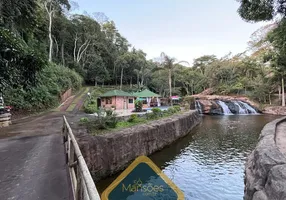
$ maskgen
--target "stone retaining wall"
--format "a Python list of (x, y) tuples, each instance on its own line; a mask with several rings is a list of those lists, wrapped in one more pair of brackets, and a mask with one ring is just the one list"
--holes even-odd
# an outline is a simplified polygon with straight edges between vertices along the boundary
[(178, 139), (187, 135), (191, 130), (194, 127), (201, 122), (201, 117), (197, 111), (189, 111), (182, 114), (174, 115), (170, 118), (166, 118), (150, 122), (146, 124), (138, 125), (115, 132), (102, 135), (94, 136), (87, 134), (78, 134), (78, 139), (80, 147), (89, 168), (95, 180), (96, 181), (124, 169), (132, 160), (141, 155), (149, 155), (169, 145)]
[(286, 117), (283, 117), (267, 124), (263, 129), (260, 136), (259, 141), (255, 149), (249, 156), (246, 164), (245, 173), (245, 183), (244, 200), (286, 200), (286, 158), (279, 150), (277, 146), (275, 141), (276, 133), (276, 128), (279, 123), (286, 121)]

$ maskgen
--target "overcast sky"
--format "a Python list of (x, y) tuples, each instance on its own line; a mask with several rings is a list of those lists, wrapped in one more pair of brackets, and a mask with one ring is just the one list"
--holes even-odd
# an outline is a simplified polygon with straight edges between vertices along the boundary
[(230, 52), (235, 54), (245, 51), (247, 47), (247, 43), (252, 33), (259, 28), (263, 24), (254, 24), (248, 23), (242, 20), (237, 13), (239, 5), (235, 0), (77, 0), (79, 7), (77, 12), (87, 11), (89, 13), (98, 12), (102, 12), (112, 20), (115, 21), (117, 27), (120, 33), (134, 46), (141, 49), (146, 52), (149, 59), (159, 56), (162, 51), (171, 56), (181, 60), (185, 60), (192, 63), (194, 58), (209, 54), (213, 54), (221, 57)]

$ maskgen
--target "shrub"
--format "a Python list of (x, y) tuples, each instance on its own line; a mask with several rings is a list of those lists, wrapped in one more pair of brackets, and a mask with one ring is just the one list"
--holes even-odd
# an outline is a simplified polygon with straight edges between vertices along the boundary
[(138, 112), (142, 112), (143, 104), (143, 102), (139, 100), (136, 100), (135, 103), (135, 111)]
[(173, 108), (178, 112), (182, 111), (181, 110), (181, 107), (178, 105), (173, 106)]
[(82, 117), (80, 120), (81, 123), (85, 123), (89, 122), (89, 119), (86, 117)]
[(100, 109), (96, 111), (97, 115), (96, 119), (90, 125), (92, 129), (102, 130), (105, 129), (111, 128), (115, 128), (118, 122), (118, 120), (115, 113), (111, 112), (113, 113), (104, 115), (103, 113), (106, 113), (107, 110), (104, 110)]
[(109, 115), (111, 116), (106, 116), (105, 119), (106, 126), (109, 128), (115, 128), (118, 122), (118, 120), (115, 115)]
[(163, 112), (162, 110), (162, 115), (165, 117), (172, 115), (172, 113), (171, 113), (166, 110), (164, 110)]
[(80, 88), (82, 83), (82, 78), (75, 72), (66, 67), (61, 66), (53, 64), (49, 64), (39, 71), (38, 72), (35, 77), (36, 81), (36, 85), (31, 85), (24, 87), (22, 85), (18, 85), (8, 86), (4, 91), (4, 97), (7, 105), (11, 105), (17, 110), (21, 109), (31, 111), (36, 111), (45, 109), (50, 108), (56, 106), (59, 102), (59, 97), (61, 93), (65, 91), (69, 88), (76, 90)]
[(106, 110), (105, 111), (107, 116), (112, 116), (114, 112), (112, 111), (114, 110), (108, 109)]
[(88, 114), (92, 114), (97, 112), (98, 111), (97, 106), (97, 104), (89, 104), (85, 106), (84, 107), (84, 112)]
[(177, 112), (173, 107), (169, 107), (167, 111), (168, 111), (169, 114), (173, 114)]
[(158, 108), (152, 108), (152, 112), (154, 116), (154, 118), (158, 118), (162, 116), (162, 110)]
[(97, 98), (99, 94), (97, 94), (97, 90), (93, 90), (91, 93), (90, 98), (86, 98), (84, 104), (83, 109), (84, 107), (84, 112), (88, 114), (91, 114), (96, 113), (97, 109), (98, 111), (97, 102)]
[(128, 120), (128, 122), (137, 122), (138, 120), (138, 115), (134, 114), (132, 114)]

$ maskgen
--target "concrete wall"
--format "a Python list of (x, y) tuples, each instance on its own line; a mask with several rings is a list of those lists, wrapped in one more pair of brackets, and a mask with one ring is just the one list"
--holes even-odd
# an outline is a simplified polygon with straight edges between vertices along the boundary
[(280, 151), (276, 143), (276, 128), (279, 123), (286, 121), (286, 117), (278, 119), (267, 124), (263, 129), (260, 136), (259, 141), (255, 149), (248, 158), (245, 168), (245, 183), (244, 200), (286, 200), (286, 158)]
[(69, 89), (62, 94), (61, 95), (61, 102), (62, 104), (65, 100), (66, 102), (66, 99), (70, 97), (72, 94), (72, 89), (71, 88)]
[(197, 111), (188, 111), (187, 113), (175, 115), (171, 117), (158, 120), (144, 124), (124, 129), (120, 131), (97, 136), (94, 136), (82, 133), (78, 135), (78, 140), (83, 154), (89, 168), (96, 181), (124, 169), (132, 160), (141, 155), (149, 155), (169, 145), (178, 139), (187, 135), (191, 129), (201, 122), (201, 117)]
[[(112, 104), (105, 104), (107, 103), (106, 99), (108, 98), (103, 98), (102, 96), (101, 101), (101, 106), (105, 107), (106, 108), (111, 108), (111, 106), (115, 106), (117, 110), (125, 109), (124, 107), (124, 101), (126, 101), (127, 108), (126, 109), (134, 109), (135, 107), (134, 100), (135, 102), (134, 97), (111, 97), (112, 99)], [(133, 99), (133, 103), (129, 103), (129, 99)]]

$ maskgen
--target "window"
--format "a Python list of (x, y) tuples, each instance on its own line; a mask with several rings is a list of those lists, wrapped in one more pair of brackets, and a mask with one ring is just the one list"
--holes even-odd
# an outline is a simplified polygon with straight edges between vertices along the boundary
[(129, 99), (129, 104), (132, 104), (133, 103), (133, 99)]
[(106, 100), (106, 104), (112, 104), (112, 98), (111, 97), (107, 97)]

